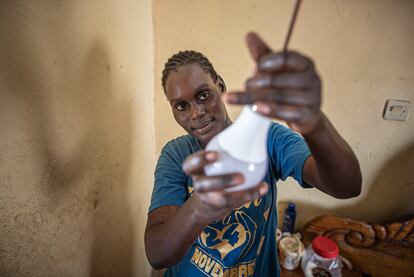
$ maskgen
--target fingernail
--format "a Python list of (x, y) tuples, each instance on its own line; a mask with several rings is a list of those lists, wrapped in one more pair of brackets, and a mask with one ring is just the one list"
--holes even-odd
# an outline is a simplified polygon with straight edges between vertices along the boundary
[(267, 193), (268, 189), (268, 185), (261, 187), (259, 191), (261, 195), (265, 195)]
[(263, 114), (270, 114), (271, 110), (269, 106), (265, 104), (262, 104), (258, 103), (257, 106), (257, 111)]
[(233, 177), (231, 181), (232, 186), (233, 185), (237, 185), (243, 183), (244, 179), (244, 177), (240, 175), (236, 175), (238, 176)]
[(216, 160), (218, 155), (216, 154), (218, 153), (212, 152), (208, 152), (207, 154), (206, 152), (205, 158), (209, 161), (214, 161)]
[(236, 99), (236, 97), (234, 95), (230, 94), (226, 94), (223, 96), (223, 100), (228, 103), (234, 102)]

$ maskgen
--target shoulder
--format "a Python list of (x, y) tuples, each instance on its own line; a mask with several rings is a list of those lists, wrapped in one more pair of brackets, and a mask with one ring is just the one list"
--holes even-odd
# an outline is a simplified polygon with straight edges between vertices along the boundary
[(185, 135), (178, 137), (167, 142), (164, 146), (161, 152), (177, 153), (175, 154), (184, 153), (195, 151), (197, 151), (197, 144), (198, 144), (195, 138), (189, 135)]
[(302, 135), (281, 124), (274, 122), (273, 121), (269, 129), (268, 140), (268, 147), (273, 148), (271, 147), (276, 147), (284, 145), (295, 144), (305, 144), (304, 137), (303, 139)]
[(301, 137), (301, 135), (287, 127), (281, 124), (276, 122), (272, 122), (270, 127), (269, 130), (269, 138), (272, 138), (284, 136), (289, 136), (291, 135), (297, 137)]
[(164, 145), (163, 150), (169, 150), (177, 148), (184, 146), (189, 146), (195, 143), (195, 139), (191, 136), (187, 134), (188, 135), (183, 135), (169, 141)]
[(196, 139), (189, 135), (183, 135), (167, 142), (164, 146), (161, 152), (160, 156), (160, 160), (167, 158), (171, 160), (171, 159), (175, 161), (181, 165), (182, 161), (189, 155), (199, 150), (201, 150), (199, 145)]

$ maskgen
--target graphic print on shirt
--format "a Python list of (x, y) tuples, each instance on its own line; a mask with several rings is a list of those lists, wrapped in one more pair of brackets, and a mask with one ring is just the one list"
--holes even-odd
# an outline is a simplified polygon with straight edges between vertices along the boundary
[[(257, 254), (260, 250), (264, 237), (256, 239), (258, 227), (254, 219), (257, 219), (263, 216), (266, 222), (270, 208), (265, 209), (265, 203), (264, 199), (260, 198), (243, 205), (236, 209), (222, 220), (209, 224), (199, 236), (191, 256), (191, 261), (196, 268), (208, 276), (253, 276)], [(189, 198), (194, 192), (192, 187), (188, 187)]]
[(226, 217), (221, 221), (208, 225), (199, 236), (199, 243), (206, 248), (217, 251), (219, 260), (221, 260), (224, 265), (230, 265), (239, 260), (243, 259), (245, 254), (249, 251), (255, 238), (255, 231), (257, 227), (256, 223), (243, 211), (236, 211)]

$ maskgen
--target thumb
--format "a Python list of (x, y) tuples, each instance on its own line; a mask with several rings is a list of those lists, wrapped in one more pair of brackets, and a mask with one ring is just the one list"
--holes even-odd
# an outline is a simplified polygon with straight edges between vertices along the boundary
[(252, 56), (256, 63), (259, 62), (262, 57), (267, 54), (271, 52), (271, 50), (267, 45), (256, 33), (251, 32), (247, 34), (246, 38), (246, 42)]

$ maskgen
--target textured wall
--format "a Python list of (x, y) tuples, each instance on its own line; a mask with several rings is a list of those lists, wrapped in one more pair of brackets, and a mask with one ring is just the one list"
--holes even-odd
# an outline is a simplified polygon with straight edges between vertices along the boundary
[[(386, 99), (407, 99), (414, 105), (414, 66), (412, 52), (414, 41), (414, 2), (409, 0), (345, 1), (318, 0), (314, 1), (303, 1), (299, 16), (291, 42), (291, 48), (301, 51), (314, 58), (324, 83), (323, 98), (323, 110), (354, 149), (361, 163), (364, 178), (363, 191), (360, 197), (349, 200), (336, 200), (316, 190), (302, 190), (291, 180), (279, 183), (279, 201), (293, 200), (299, 205), (298, 225), (319, 214), (329, 213), (374, 221), (385, 221), (409, 214), (414, 214), (414, 174), (414, 112), (407, 122), (386, 121), (382, 119), (382, 112)], [(227, 89), (243, 88), (244, 80), (252, 73), (253, 65), (244, 43), (244, 35), (251, 30), (258, 31), (274, 48), (281, 49), (295, 1), (274, 0), (246, 1), (229, 0), (193, 1), (179, 0), (175, 1), (155, 0), (153, 8), (154, 17), (155, 57), (155, 79), (159, 81), (164, 63), (169, 56), (181, 49), (198, 49), (206, 54), (227, 83)], [(183, 132), (166, 110), (170, 109), (158, 81), (156, 85), (156, 126), (157, 152), (161, 149), (165, 142)], [(231, 118), (236, 118), (239, 108), (230, 107)]]
[(1, 1), (0, 6), (0, 262), (0, 276), (144, 276), (150, 273), (143, 249), (143, 235), (147, 208), (151, 191), (154, 160), (153, 51), (151, 1), (98, 1)]
[[(244, 45), (244, 35), (249, 30), (257, 30), (276, 48), (281, 48), (294, 1), (253, 0), (249, 1), (155, 0), (151, 18), (151, 0), (31, 1), (0, 1), (0, 276), (150, 276), (150, 270), (144, 254), (143, 237), (147, 209), (152, 188), (155, 152), (159, 152), (164, 143), (182, 132), (173, 120), (159, 82), (164, 61), (177, 50), (191, 48), (201, 50), (209, 56), (226, 81), (228, 88), (240, 88), (254, 67)], [(413, 214), (414, 123), (413, 116), (406, 122), (383, 121), (381, 114), (386, 98), (399, 98), (414, 101), (414, 64), (410, 53), (414, 40), (414, 1), (338, 1), (304, 1), (291, 46), (313, 56), (324, 79), (324, 110), (355, 150), (360, 159), (364, 176), (363, 195), (353, 200), (337, 201), (315, 190), (303, 191), (290, 181), (278, 185), (280, 201), (293, 200), (299, 204), (298, 225), (319, 213), (333, 213), (369, 220), (386, 220), (409, 213)], [(240, 109), (230, 107), (232, 118), (236, 117)], [(155, 106), (154, 101), (154, 58), (155, 57)]]

